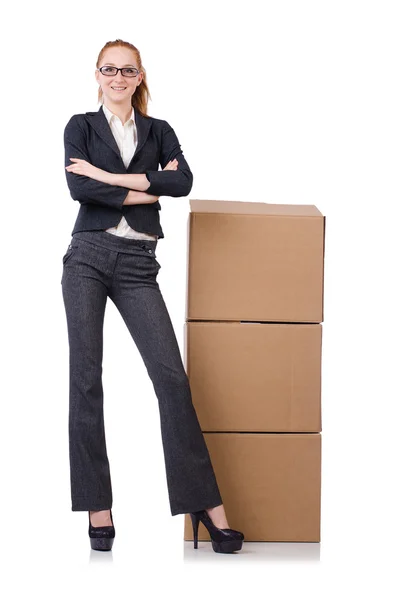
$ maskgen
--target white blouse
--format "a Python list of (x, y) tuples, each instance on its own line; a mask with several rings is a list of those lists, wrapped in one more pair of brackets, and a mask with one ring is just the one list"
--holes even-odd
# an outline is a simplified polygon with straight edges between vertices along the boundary
[[(125, 167), (127, 168), (135, 152), (137, 145), (137, 131), (135, 121), (134, 107), (132, 107), (131, 117), (123, 125), (119, 117), (113, 113), (103, 103), (103, 110), (108, 121), (112, 132), (120, 151)], [(124, 216), (122, 216), (120, 221), (117, 226), (106, 229), (107, 232), (117, 236), (138, 239), (148, 239), (157, 240), (159, 236), (136, 231), (136, 230), (130, 227)]]

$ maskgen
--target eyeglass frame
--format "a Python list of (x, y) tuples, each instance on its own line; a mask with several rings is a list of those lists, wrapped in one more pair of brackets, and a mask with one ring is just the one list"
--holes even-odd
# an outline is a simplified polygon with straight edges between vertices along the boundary
[[(101, 72), (101, 74), (108, 77), (117, 76), (118, 72), (120, 71), (122, 76), (124, 77), (131, 78), (137, 77), (140, 73), (141, 72), (140, 70), (135, 68), (136, 67), (128, 67), (118, 68), (112, 65), (105, 65), (100, 68), (95, 69)], [(116, 69), (116, 73), (111, 75), (102, 72), (103, 71), (101, 70), (105, 68), (109, 68)], [(137, 72), (136, 73), (135, 75), (123, 75), (123, 70), (125, 69), (132, 69)]]

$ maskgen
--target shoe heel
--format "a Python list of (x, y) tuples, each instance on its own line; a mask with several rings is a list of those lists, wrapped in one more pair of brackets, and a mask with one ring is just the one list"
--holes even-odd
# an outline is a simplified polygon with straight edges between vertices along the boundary
[(190, 514), (193, 526), (194, 538), (194, 548), (197, 548), (197, 535), (199, 523), (201, 521), (208, 531), (211, 537), (212, 547), (215, 552), (224, 553), (232, 553), (236, 551), (241, 550), (244, 539), (244, 535), (242, 532), (228, 528), (222, 529), (215, 526), (206, 510), (200, 510)]
[(192, 523), (194, 539), (194, 549), (198, 549), (198, 529), (200, 520), (197, 516), (196, 514), (190, 513), (190, 515)]

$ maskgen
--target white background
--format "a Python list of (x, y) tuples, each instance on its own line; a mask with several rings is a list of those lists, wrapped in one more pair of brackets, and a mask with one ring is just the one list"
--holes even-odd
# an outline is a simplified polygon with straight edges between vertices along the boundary
[[(43, 598), (142, 597), (157, 593), (179, 598), (261, 596), (279, 598), (349, 597), (362, 592), (385, 598), (396, 597), (395, 569), (396, 519), (396, 356), (395, 227), (396, 181), (396, 3), (377, 0), (198, 2), (86, 2), (11, 4), (1, 30), (2, 236), (1, 514), (2, 584), (9, 584), (7, 599), (39, 595)], [(183, 515), (170, 515), (156, 396), (144, 364), (117, 310), (109, 301), (105, 318), (103, 375), (107, 441), (113, 486), (116, 538), (113, 553), (90, 552), (87, 512), (71, 512), (67, 428), (68, 400), (68, 339), (61, 291), (62, 257), (67, 248), (78, 209), (68, 192), (64, 168), (63, 129), (72, 114), (98, 110), (95, 62), (102, 45), (119, 37), (139, 47), (152, 96), (148, 114), (168, 121), (175, 130), (195, 178), (190, 198), (315, 205), (327, 217), (322, 382), (323, 439), (321, 544), (246, 543), (236, 555), (218, 555), (204, 542), (193, 552), (193, 542), (183, 542)], [(165, 236), (158, 244), (159, 281), (182, 351), (185, 304), (188, 198), (161, 198), (161, 221)]]

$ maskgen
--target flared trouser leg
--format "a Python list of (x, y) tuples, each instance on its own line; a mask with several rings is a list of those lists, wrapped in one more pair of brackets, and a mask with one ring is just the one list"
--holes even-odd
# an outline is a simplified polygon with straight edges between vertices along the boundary
[(106, 288), (102, 282), (95, 279), (72, 275), (63, 277), (63, 296), (67, 319), (69, 343), (69, 447), (70, 477), (72, 500), (72, 510), (104, 510), (112, 507), (112, 490), (109, 464), (106, 447), (104, 420), (102, 376), (103, 338), (103, 324), (107, 297)]
[(183, 363), (171, 320), (159, 287), (157, 285), (149, 288), (140, 286), (127, 296), (117, 292), (112, 298), (124, 320), (141, 354), (154, 387), (159, 406), (161, 431), (169, 496), (172, 515), (190, 512), (222, 504), (221, 498), (209, 454), (192, 400), (190, 384)]
[(100, 510), (112, 507), (111, 480), (105, 440), (102, 379), (103, 325), (107, 296), (111, 299), (119, 311), (144, 362), (158, 400), (160, 423), (171, 515), (186, 513), (223, 504), (209, 454), (193, 403), (189, 380), (183, 362), (173, 326), (157, 280), (160, 267), (155, 254), (156, 242), (120, 239), (108, 234), (85, 233), (73, 241), (74, 249), (66, 259), (62, 281), (64, 302), (67, 316), (70, 353), (70, 393), (69, 438), (72, 500), (72, 510)]

